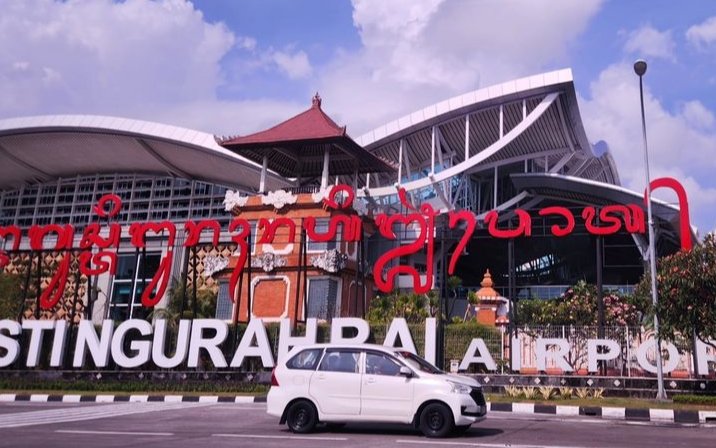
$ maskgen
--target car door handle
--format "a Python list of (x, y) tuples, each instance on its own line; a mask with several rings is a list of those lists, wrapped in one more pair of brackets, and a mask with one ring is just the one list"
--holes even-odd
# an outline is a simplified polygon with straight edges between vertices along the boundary
[(369, 378), (365, 381), (370, 384), (372, 383), (375, 383), (376, 381), (376, 379), (374, 378)]
[(321, 374), (320, 374), (316, 376), (316, 379), (320, 380), (324, 380), (325, 379), (325, 375)]

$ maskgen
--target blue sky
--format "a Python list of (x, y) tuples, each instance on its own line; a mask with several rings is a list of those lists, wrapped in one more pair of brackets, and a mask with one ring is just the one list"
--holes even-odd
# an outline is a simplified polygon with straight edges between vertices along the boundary
[(591, 141), (606, 140), (619, 166), (623, 185), (639, 191), (644, 188), (638, 102), (638, 81), (630, 66), (637, 57), (647, 58), (646, 97), (652, 176), (673, 176), (685, 183), (692, 205), (692, 220), (702, 234), (716, 228), (716, 61), (716, 2), (698, 1), (506, 0), (303, 0), (212, 0), (110, 1), (0, 0), (0, 118), (60, 113), (103, 114), (150, 120), (194, 128), (221, 135), (246, 133), (274, 124), (309, 106), (312, 93), (320, 91), (325, 109), (354, 135), (448, 97), (515, 78), (566, 67), (572, 67), (586, 131)]

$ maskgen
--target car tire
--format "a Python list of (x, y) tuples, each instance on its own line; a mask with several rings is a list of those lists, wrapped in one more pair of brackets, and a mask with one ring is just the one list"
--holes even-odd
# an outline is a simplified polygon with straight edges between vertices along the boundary
[(452, 431), (454, 427), (454, 421), (452, 411), (445, 405), (441, 403), (429, 403), (422, 411), (420, 415), (419, 424), (420, 429), (426, 437), (435, 438), (440, 438), (448, 436)]
[(461, 435), (467, 432), (471, 427), (471, 425), (456, 425), (454, 431), (455, 434), (457, 435)]
[(289, 406), (286, 416), (286, 422), (289, 430), (295, 433), (307, 433), (314, 430), (318, 422), (318, 416), (315, 406), (310, 402), (306, 400), (298, 400)]

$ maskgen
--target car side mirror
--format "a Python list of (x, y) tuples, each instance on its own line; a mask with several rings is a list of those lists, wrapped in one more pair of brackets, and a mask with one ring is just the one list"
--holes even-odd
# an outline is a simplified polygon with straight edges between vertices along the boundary
[(405, 366), (401, 366), (400, 369), (399, 374), (408, 378), (410, 378), (414, 376), (412, 370)]

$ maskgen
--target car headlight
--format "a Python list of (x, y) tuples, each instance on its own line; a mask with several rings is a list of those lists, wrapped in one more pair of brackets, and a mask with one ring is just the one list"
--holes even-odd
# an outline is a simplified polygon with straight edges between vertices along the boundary
[(463, 384), (450, 381), (448, 382), (451, 384), (452, 388), (451, 392), (453, 393), (464, 394), (470, 394), (472, 390), (473, 389), (469, 386)]

